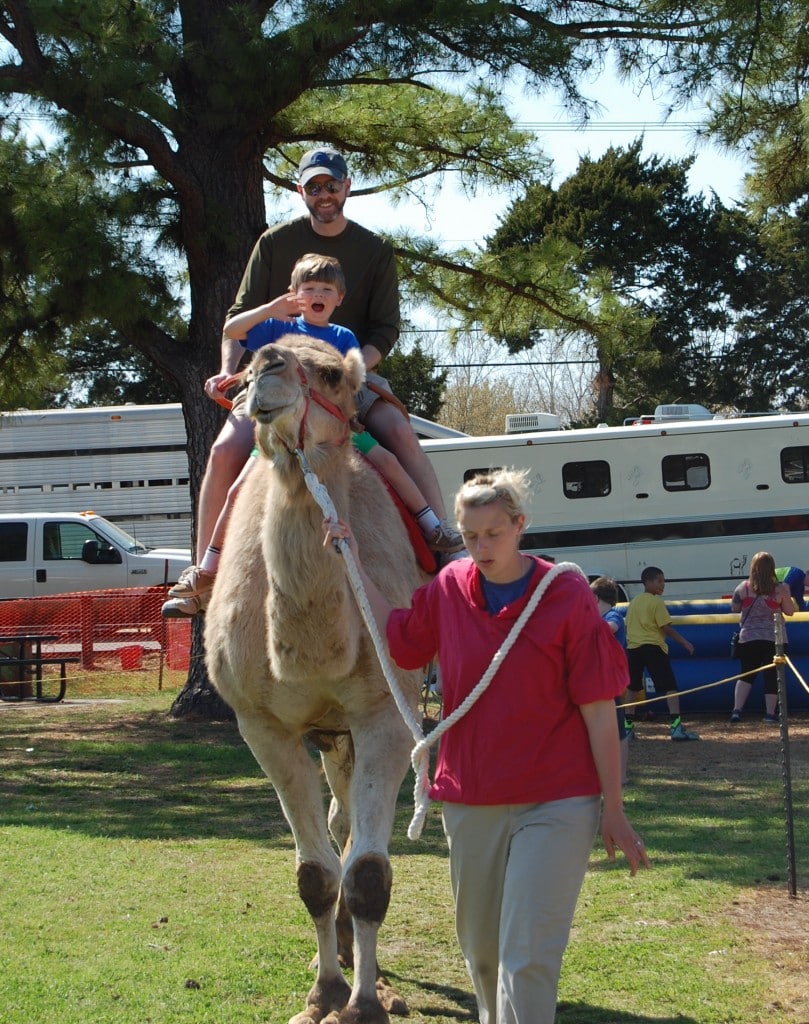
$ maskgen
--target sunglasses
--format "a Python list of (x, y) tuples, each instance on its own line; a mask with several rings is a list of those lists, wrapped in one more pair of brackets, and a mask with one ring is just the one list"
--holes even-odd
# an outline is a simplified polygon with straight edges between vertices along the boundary
[(341, 192), (344, 186), (344, 183), (334, 181), (330, 181), (324, 184), (307, 184), (303, 186), (305, 193), (311, 197), (316, 197), (323, 191), (327, 192), (331, 195)]

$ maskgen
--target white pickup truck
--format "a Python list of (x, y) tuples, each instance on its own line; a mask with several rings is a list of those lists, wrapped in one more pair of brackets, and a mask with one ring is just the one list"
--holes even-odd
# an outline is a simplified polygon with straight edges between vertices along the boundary
[(114, 524), (91, 511), (85, 512), (0, 514), (0, 599), (31, 597), (100, 589), (153, 586), (176, 582), (179, 574), (190, 562), (190, 551), (180, 549), (149, 549)]

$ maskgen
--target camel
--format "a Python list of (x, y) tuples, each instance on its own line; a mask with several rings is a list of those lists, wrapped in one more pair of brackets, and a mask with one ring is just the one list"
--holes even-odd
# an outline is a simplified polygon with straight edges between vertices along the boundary
[[(304, 1009), (289, 1024), (389, 1024), (389, 1012), (407, 1014), (407, 1006), (377, 975), (377, 935), (389, 903), (392, 875), (388, 852), (398, 791), (408, 766), (411, 734), (397, 709), (338, 555), (323, 547), (322, 511), (307, 489), (295, 450), (301, 447), (312, 470), (326, 488), (340, 517), (351, 521), (367, 573), (394, 605), (406, 605), (422, 578), (403, 525), (380, 478), (352, 449), (348, 424), (364, 371), (359, 351), (343, 357), (332, 346), (310, 339), (289, 336), (258, 351), (247, 371), (247, 412), (257, 421), (258, 460), (245, 481), (233, 511), (205, 626), (206, 659), (211, 679), (235, 713), (242, 736), (276, 790), (295, 840), (298, 891), (314, 923), (317, 940), (317, 975)], [(415, 711), (421, 686), (421, 673), (396, 671), (407, 704)], [(304, 740), (317, 746), (332, 796), (326, 817), (319, 769)], [(345, 980), (340, 963), (351, 966), (353, 925), (353, 987)]]

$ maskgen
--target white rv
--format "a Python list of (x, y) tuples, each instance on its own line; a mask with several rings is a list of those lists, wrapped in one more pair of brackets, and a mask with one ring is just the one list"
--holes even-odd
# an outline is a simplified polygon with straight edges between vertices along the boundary
[(657, 415), (638, 425), (541, 432), (423, 442), (448, 503), (461, 483), (476, 472), (495, 467), (526, 467), (531, 469), (531, 497), (524, 549), (579, 564), (591, 578), (602, 574), (615, 577), (630, 598), (642, 589), (638, 580), (645, 566), (658, 565), (667, 576), (666, 598), (679, 599), (718, 597), (730, 594), (739, 581), (747, 576), (752, 555), (762, 549), (772, 553), (778, 566), (809, 567), (809, 413), (729, 419), (698, 419)]
[[(640, 591), (639, 576), (646, 565), (659, 565), (667, 574), (667, 599), (721, 597), (746, 576), (753, 553), (770, 550), (779, 566), (809, 567), (809, 413), (713, 419), (703, 407), (665, 406), (633, 425), (575, 430), (556, 430), (553, 419), (535, 414), (510, 418), (508, 430), (528, 426), (536, 431), (475, 438), (413, 417), (415, 428), (437, 472), (448, 510), (459, 484), (477, 471), (501, 465), (531, 469), (531, 500), (525, 549), (577, 563), (592, 577), (606, 573), (617, 579), (629, 597)], [(64, 512), (90, 507), (148, 545), (190, 547), (191, 513), (184, 422), (179, 404), (0, 414), (0, 512)]]

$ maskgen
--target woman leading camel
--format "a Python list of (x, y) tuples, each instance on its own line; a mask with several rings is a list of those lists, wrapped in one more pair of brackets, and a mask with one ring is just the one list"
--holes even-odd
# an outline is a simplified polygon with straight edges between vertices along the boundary
[[(631, 873), (650, 864), (643, 844), (625, 816), (622, 803), (619, 748), (615, 725), (614, 699), (626, 686), (626, 661), (602, 619), (585, 578), (569, 570), (553, 579), (484, 693), (441, 739), (431, 797), (443, 802), (443, 822), (448, 841), (457, 935), (476, 994), (481, 1024), (553, 1024), (562, 959), (601, 811), (601, 833), (610, 861), (619, 846), (629, 861)], [(450, 562), (437, 577), (414, 593), (411, 608), (392, 608), (364, 573), (350, 529), (344, 521), (324, 523), (327, 544), (345, 537), (354, 555), (375, 616), (386, 637), (392, 657), (401, 667), (418, 668), (437, 656), (441, 667), (445, 714), (450, 715), (480, 680), (537, 586), (553, 565), (520, 552), (519, 543), (525, 524), (526, 474), (503, 470), (467, 481), (456, 497), (455, 514), (470, 557)]]

